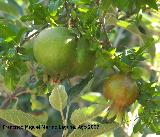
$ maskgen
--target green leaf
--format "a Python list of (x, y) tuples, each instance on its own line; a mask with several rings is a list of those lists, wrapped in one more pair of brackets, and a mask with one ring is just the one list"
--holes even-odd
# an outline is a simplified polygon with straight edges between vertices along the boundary
[(0, 22), (0, 37), (4, 38), (5, 39), (14, 39), (17, 34), (18, 34), (19, 29), (13, 22), (9, 22), (3, 21), (5, 22)]
[(82, 95), (87, 92), (91, 91), (92, 81), (93, 83), (93, 77), (88, 83), (83, 89), (83, 91), (82, 89), (80, 94)]
[(0, 90), (2, 91), (6, 91), (4, 92), (10, 93), (11, 92), (10, 88), (9, 90), (4, 81), (4, 77), (1, 73), (0, 75), (0, 88), (1, 86)]
[(156, 4), (156, 0), (146, 0), (147, 5), (151, 8), (156, 9), (154, 10), (158, 10), (158, 5)]
[(98, 104), (93, 104), (95, 105), (92, 105), (88, 107), (86, 107), (80, 108), (74, 111), (71, 116), (71, 120), (70, 118), (72, 124), (74, 124), (76, 126), (80, 125), (86, 122), (88, 122), (88, 121), (93, 119), (102, 113), (104, 109), (109, 105), (107, 104), (102, 104), (104, 105), (100, 104), (102, 105)]
[(116, 16), (116, 11), (114, 6), (113, 8), (112, 4), (108, 9), (106, 15), (106, 21), (107, 25), (116, 25), (116, 23), (118, 20)]
[(115, 56), (113, 55), (115, 52), (115, 50), (110, 51), (112, 52), (108, 52), (104, 51), (106, 52), (102, 51), (103, 52), (99, 51), (95, 54), (98, 54), (95, 56), (97, 56), (96, 61), (96, 65), (97, 67), (101, 67), (105, 68), (103, 67), (110, 68), (114, 65), (113, 63), (113, 59), (111, 59)]
[(156, 96), (152, 98), (152, 100), (155, 104), (159, 105), (160, 103), (160, 96)]
[(73, 10), (72, 9), (71, 14), (72, 18), (75, 20), (77, 16), (77, 13)]
[(37, 99), (35, 95), (32, 95), (31, 98), (30, 103), (31, 101), (32, 106), (31, 104), (31, 108), (34, 112), (34, 110), (42, 110), (46, 108), (46, 106), (43, 102), (39, 102), (41, 101)]
[(79, 96), (79, 93), (80, 95), (82, 91), (86, 91), (84, 89), (89, 83), (90, 85), (90, 82), (93, 77), (93, 73), (90, 72), (86, 78), (81, 80), (79, 83), (80, 84), (75, 85), (75, 86), (70, 88), (67, 92), (69, 95), (70, 100), (74, 100), (75, 98), (75, 97)]
[[(18, 126), (24, 126), (21, 128), (23, 128), (27, 130), (33, 134), (34, 135), (38, 137), (42, 137), (42, 134), (46, 132), (46, 129), (45, 129), (41, 127), (40, 129), (36, 128), (36, 126), (42, 125), (46, 125), (47, 118), (42, 119), (41, 117), (41, 119), (38, 117), (24, 112), (19, 110), (11, 110), (13, 109), (3, 110), (1, 108), (0, 113), (0, 118), (4, 120), (8, 121), (8, 122)], [(30, 126), (34, 126), (35, 127), (31, 130), (32, 129), (28, 127)], [(27, 127), (25, 128), (25, 126), (29, 126)]]
[(108, 9), (112, 3), (112, 0), (102, 0), (101, 3), (101, 9), (104, 10), (108, 10)]
[(35, 2), (37, 3), (30, 4), (28, 8), (30, 12), (29, 13), (27, 16), (25, 16), (24, 21), (27, 21), (27, 17), (28, 15), (28, 21), (31, 21), (31, 19), (34, 20), (34, 24), (37, 25), (43, 25), (47, 23), (47, 18), (49, 14), (49, 9), (41, 2)]
[(51, 16), (56, 16), (58, 8), (60, 7), (61, 4), (62, 6), (63, 1), (59, 0), (55, 0), (57, 1), (51, 1), (49, 5), (48, 6), (49, 11)]
[(127, 10), (128, 9), (129, 1), (130, 0), (114, 0), (114, 2), (113, 2), (115, 6), (116, 6), (120, 9), (123, 10)]
[(121, 72), (126, 73), (128, 73), (131, 69), (129, 65), (123, 62), (118, 58), (116, 56), (115, 60), (115, 64)]
[(106, 104), (107, 102), (105, 98), (98, 92), (90, 92), (80, 97), (82, 98), (82, 99), (87, 101), (96, 103), (101, 104)]
[(73, 2), (78, 5), (82, 4), (86, 4), (90, 3), (90, 0), (71, 0), (71, 2)]
[(68, 96), (65, 90), (65, 87), (62, 85), (56, 85), (52, 91), (51, 95), (49, 97), (49, 101), (52, 107), (57, 110), (60, 111), (61, 111), (65, 108), (67, 104)]
[(23, 44), (22, 46), (23, 46), (21, 58), (25, 61), (34, 60), (33, 46), (34, 40), (33, 38)]
[(72, 102), (79, 102), (80, 97), (86, 93), (89, 92), (91, 92), (92, 89), (91, 88), (92, 84), (94, 79), (93, 78), (86, 84), (88, 85), (86, 85), (82, 88), (80, 92), (77, 96), (73, 96), (73, 98)]
[(0, 11), (4, 12), (8, 14), (16, 16), (20, 14), (19, 13), (16, 6), (11, 3), (12, 2), (6, 3), (2, 1), (0, 1), (0, 6), (1, 4), (0, 9)]
[(136, 25), (132, 23), (126, 22), (128, 21), (121, 21), (123, 20), (116, 22), (115, 25), (127, 30), (132, 33), (136, 35), (141, 41), (142, 43), (143, 41), (143, 34), (141, 33)]
[(20, 20), (24, 22), (28, 21), (32, 21), (33, 17), (32, 16), (24, 15), (22, 16), (21, 16)]
[[(146, 36), (145, 36), (141, 33), (136, 25), (136, 24), (121, 20), (116, 19), (115, 15), (114, 17), (114, 12), (112, 11), (113, 12), (108, 11), (111, 13), (108, 13), (107, 18), (107, 20), (106, 20), (108, 24), (117, 26), (129, 31), (130, 32), (134, 34), (140, 39), (141, 43), (145, 43), (144, 42), (146, 38)], [(112, 8), (111, 10), (113, 10)]]
[(142, 129), (141, 120), (140, 120), (134, 125), (133, 132), (136, 133), (139, 131), (140, 131), (141, 127)]
[(140, 78), (147, 82), (149, 82), (150, 74), (148, 70), (147, 72), (147, 69), (140, 67), (134, 67), (132, 70), (132, 78), (136, 79), (140, 79)]
[(13, 68), (11, 69), (10, 69), (6, 71), (4, 76), (4, 80), (6, 87), (10, 89), (10, 90), (14, 90), (16, 87), (16, 86), (20, 79), (20, 76), (16, 74), (18, 74), (18, 73), (17, 69)]
[(97, 125), (97, 129), (91, 129), (79, 130), (77, 129), (72, 132), (69, 136), (70, 137), (95, 137), (99, 135), (103, 134), (107, 132), (109, 132), (113, 130), (118, 127), (118, 124), (116, 123), (112, 123), (110, 124), (101, 124)]

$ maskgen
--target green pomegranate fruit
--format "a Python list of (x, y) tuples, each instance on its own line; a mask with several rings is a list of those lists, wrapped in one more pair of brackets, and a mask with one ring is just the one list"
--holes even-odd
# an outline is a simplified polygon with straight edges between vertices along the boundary
[(89, 41), (83, 38), (79, 38), (81, 39), (78, 39), (77, 44), (77, 56), (76, 61), (73, 68), (73, 73), (77, 75), (84, 75), (88, 73), (89, 71), (93, 70), (93, 69), (95, 62), (95, 51), (91, 51), (90, 49), (90, 45)]
[(38, 63), (42, 65), (47, 71), (50, 75), (55, 75), (59, 74), (64, 77), (68, 76), (73, 65), (76, 59), (76, 43), (75, 38), (70, 32), (67, 28), (61, 27), (56, 27), (54, 28), (49, 28), (44, 30), (35, 38), (33, 47), (34, 55)]
[(136, 82), (130, 78), (130, 76), (122, 74), (113, 74), (115, 75), (111, 75), (104, 83), (103, 89), (103, 93), (105, 97), (106, 98), (112, 101), (112, 103), (110, 107), (110, 111), (108, 117), (111, 118), (115, 116), (118, 118), (118, 121), (121, 121), (124, 114), (126, 108), (134, 102), (137, 98), (139, 93), (138, 90)]

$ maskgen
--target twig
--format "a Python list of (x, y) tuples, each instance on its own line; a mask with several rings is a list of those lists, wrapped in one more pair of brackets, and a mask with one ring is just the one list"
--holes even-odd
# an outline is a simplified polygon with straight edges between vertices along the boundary
[(66, 23), (67, 27), (70, 27), (71, 22), (71, 18), (70, 11), (69, 4), (68, 0), (65, 0), (64, 6), (66, 10), (66, 16), (67, 20)]
[(67, 124), (69, 112), (69, 109), (71, 104), (69, 103), (67, 106), (66, 116), (65, 121), (65, 127)]
[(69, 11), (68, 5), (68, 1), (66, 0), (65, 1), (64, 5), (67, 13), (68, 9)]
[(96, 3), (99, 7), (100, 3), (100, 0), (96, 0)]
[(3, 102), (0, 108), (4, 108), (3, 109), (7, 108), (11, 101), (11, 100), (20, 95), (27, 93), (28, 92), (24, 89), (26, 88), (24, 88), (20, 87), (22, 88), (17, 88), (12, 94), (7, 96), (5, 100)]
[(13, 97), (17, 97), (23, 94), (28, 93), (24, 88), (23, 91), (22, 89), (19, 93), (18, 91), (14, 96), (13, 94)]
[(109, 25), (111, 26), (108, 26), (106, 31), (109, 32), (114, 28), (116, 27), (113, 25)]
[[(108, 37), (108, 34), (106, 33), (108, 33), (105, 26), (105, 19), (106, 13), (105, 11), (100, 19), (100, 24), (103, 30), (105, 37), (105, 41), (106, 45), (109, 45), (109, 47), (112, 47), (112, 45)], [(110, 29), (111, 31), (111, 28)]]
[(3, 102), (0, 107), (2, 109), (3, 109), (7, 108), (11, 101), (11, 97), (9, 95)]
[(60, 113), (62, 118), (63, 124), (65, 123), (65, 121), (64, 123), (65, 119), (63, 111), (61, 109)]
[(64, 115), (63, 111), (60, 111), (63, 123), (63, 125), (67, 128), (65, 129), (64, 127), (63, 134), (63, 135), (61, 136), (66, 137), (68, 133), (67, 125), (68, 119), (69, 110), (70, 106), (70, 102), (67, 106), (67, 108), (65, 118)]
[[(60, 111), (60, 112), (62, 119), (64, 127), (65, 125), (66, 127), (66, 120), (64, 116), (63, 110)], [(65, 128), (63, 131), (63, 133), (62, 137), (66, 137), (67, 136), (67, 132)]]
[(25, 38), (23, 38), (25, 39), (20, 42), (20, 46), (21, 46), (26, 42), (30, 40), (31, 38), (35, 36), (39, 33), (44, 29), (50, 26), (48, 25), (50, 24), (45, 24), (45, 25), (41, 27), (43, 28), (41, 28), (29, 36)]
[(118, 19), (119, 20), (125, 20), (129, 18), (135, 14), (133, 13), (129, 14), (127, 14), (124, 16)]

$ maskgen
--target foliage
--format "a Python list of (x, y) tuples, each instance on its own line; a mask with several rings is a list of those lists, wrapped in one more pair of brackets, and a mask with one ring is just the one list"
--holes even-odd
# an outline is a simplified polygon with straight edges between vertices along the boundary
[[(118, 126), (123, 132), (127, 131), (123, 125), (127, 125), (130, 130), (127, 134), (131, 136), (135, 134), (141, 134), (145, 135), (151, 133), (159, 135), (160, 131), (160, 76), (160, 57), (158, 52), (160, 40), (159, 38), (160, 16), (159, 8), (160, 4), (160, 0), (27, 0), (0, 0), (0, 80), (0, 102), (1, 106), (0, 113), (0, 117), (6, 125), (8, 122), (17, 126), (26, 125), (34, 126), (38, 124), (50, 126), (54, 124), (61, 125), (85, 126), (88, 124), (99, 124), (100, 128), (96, 130), (66, 129), (53, 130), (47, 129), (29, 130), (34, 136), (52, 136), (55, 134), (63, 134), (63, 136), (95, 136), (112, 133), (116, 134)], [(63, 79), (56, 78), (46, 72), (36, 61), (33, 51), (34, 41), (45, 29), (52, 27), (63, 27), (69, 29), (74, 36), (76, 43), (79, 38), (84, 38), (89, 44), (80, 43), (79, 48), (75, 49), (78, 54), (79, 61), (81, 62), (80, 67), (76, 68), (79, 73), (72, 74), (72, 78), (70, 77)], [(130, 75), (137, 83), (140, 94), (135, 103), (127, 108), (124, 121), (119, 124), (115, 123), (115, 118), (111, 119), (107, 119), (109, 100), (105, 100), (102, 94), (103, 81), (112, 75), (120, 72)], [(75, 58), (69, 58), (66, 63), (72, 63), (68, 70), (74, 69), (70, 67), (76, 65), (71, 61)], [(7, 133), (14, 132), (8, 130), (2, 130), (2, 135), (10, 137)], [(14, 133), (16, 137), (21, 136), (17, 129)], [(56, 56), (62, 55), (61, 48)], [(93, 67), (87, 67), (89, 62)]]

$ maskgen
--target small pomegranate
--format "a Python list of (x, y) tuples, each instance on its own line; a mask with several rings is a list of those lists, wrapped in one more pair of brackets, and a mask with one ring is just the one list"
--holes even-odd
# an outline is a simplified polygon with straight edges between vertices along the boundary
[(133, 80), (132, 80), (130, 76), (122, 74), (113, 74), (115, 75), (111, 75), (104, 83), (103, 89), (103, 93), (105, 98), (111, 100), (112, 102), (108, 116), (108, 118), (112, 118), (112, 117), (116, 116), (118, 121), (121, 122), (126, 108), (134, 102), (137, 98), (139, 93), (138, 90), (136, 82)]

